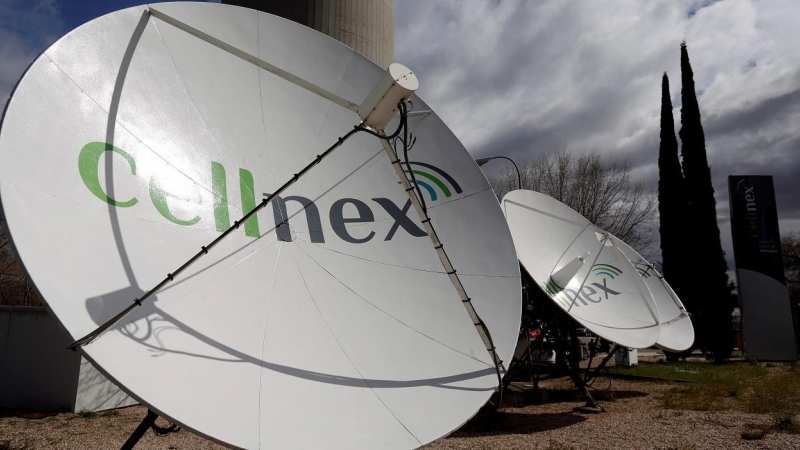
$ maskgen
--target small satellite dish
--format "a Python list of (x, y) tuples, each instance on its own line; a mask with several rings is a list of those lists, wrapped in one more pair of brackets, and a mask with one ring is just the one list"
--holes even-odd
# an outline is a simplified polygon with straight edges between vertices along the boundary
[[(392, 131), (399, 121), (392, 110), (364, 102), (387, 72), (343, 44), (293, 22), (248, 9), (208, 3), (165, 3), (121, 10), (85, 24), (57, 41), (32, 64), (10, 98), (0, 131), (0, 192), (4, 216), (21, 262), (53, 314), (75, 340), (117, 316), (121, 320), (81, 350), (107, 376), (155, 412), (216, 441), (238, 448), (417, 448), (450, 433), (475, 414), (497, 388), (495, 363), (476, 327), (474, 311), (492, 333), (498, 359), (511, 360), (521, 311), (520, 273), (510, 233), (489, 184), (463, 146), (436, 115), (416, 96), (408, 123), (417, 141), (402, 162), (378, 132), (352, 132), (361, 121)], [(385, 95), (415, 89), (415, 76), (395, 65)], [(428, 208), (423, 221), (406, 190), (420, 191)], [(263, 208), (244, 221), (239, 219), (270, 198)], [(130, 314), (116, 315), (147, 296)], [(173, 271), (187, 260), (195, 262), (178, 273)]]
[(659, 318), (656, 305), (639, 273), (620, 250), (617, 239), (593, 225), (584, 217), (559, 201), (540, 193), (524, 190), (517, 190), (507, 194), (501, 201), (513, 237), (519, 260), (540, 288), (564, 311), (599, 336), (626, 347), (645, 348), (654, 345), (659, 337)]
[(664, 350), (676, 352), (681, 352), (690, 348), (694, 341), (694, 331), (689, 314), (678, 297), (661, 274), (657, 271), (653, 265), (632, 248), (615, 237), (614, 242), (622, 253), (628, 258), (639, 273), (653, 297), (658, 309), (660, 326), (660, 335), (655, 345)]

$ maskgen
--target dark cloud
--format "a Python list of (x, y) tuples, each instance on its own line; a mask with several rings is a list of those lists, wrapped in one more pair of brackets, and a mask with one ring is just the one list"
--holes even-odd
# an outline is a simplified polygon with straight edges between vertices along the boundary
[[(797, 180), (800, 133), (800, 30), (796, 23), (797, 11), (795, 0), (754, 1), (660, 0), (573, 1), (396, 0), (396, 58), (416, 71), (422, 83), (420, 95), (441, 115), (475, 157), (502, 154), (520, 158), (563, 148), (577, 152), (595, 150), (610, 158), (626, 158), (647, 186), (656, 187), (661, 74), (669, 73), (676, 131), (680, 128), (680, 94), (679, 45), (684, 39), (688, 43), (705, 130), (723, 236), (728, 236), (726, 179), (732, 173), (774, 174), (782, 231), (800, 230), (800, 184)], [(133, 0), (75, 2), (0, 0), (0, 100), (2, 104), (26, 67), (47, 45), (73, 27), (100, 14), (129, 5)], [(730, 255), (730, 241), (722, 240)]]
[(64, 30), (58, 6), (54, 0), (27, 1), (19, 0), (7, 0), (0, 2), (0, 104), (5, 105), (11, 92), (24, 71), (40, 53), (59, 37), (63, 34)]
[(509, 1), (490, 4), (480, 0), (442, 0), (435, 2), (406, 0), (396, 2), (397, 58), (421, 75), (420, 94), (443, 118), (476, 157), (501, 154), (519, 158), (561, 148), (579, 152), (593, 149), (608, 157), (628, 159), (635, 172), (651, 189), (657, 187), (661, 74), (668, 72), (677, 133), (680, 128), (680, 41), (687, 41), (707, 139), (707, 148), (714, 181), (723, 244), (732, 262), (728, 216), (727, 176), (731, 174), (770, 174), (774, 176), (782, 231), (800, 230), (800, 184), (796, 175), (800, 169), (800, 76), (800, 30), (796, 25), (796, 5), (790, 0), (768, 2), (700, 0), (696, 1), (534, 2)]
[(121, 9), (141, 4), (142, 0), (73, 0), (69, 1), (49, 0), (0, 0), (0, 104), (4, 105), (16, 83), (33, 60), (50, 45), (69, 31), (99, 16)]
[(692, 18), (697, 12), (703, 8), (707, 7), (721, 0), (701, 0), (699, 1), (695, 1), (691, 2), (688, 8), (687, 13), (687, 18)]

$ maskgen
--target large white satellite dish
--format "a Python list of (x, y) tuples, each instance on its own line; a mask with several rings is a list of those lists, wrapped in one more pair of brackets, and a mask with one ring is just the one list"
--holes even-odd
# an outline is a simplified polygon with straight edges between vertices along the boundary
[(618, 239), (614, 238), (615, 243), (623, 254), (628, 258), (639, 273), (653, 297), (658, 309), (660, 328), (660, 335), (655, 345), (664, 350), (676, 352), (681, 352), (690, 348), (694, 342), (694, 329), (689, 315), (679, 298), (666, 281), (661, 273), (657, 271), (653, 265), (627, 244)]
[(620, 250), (618, 240), (593, 225), (584, 217), (559, 201), (540, 193), (524, 190), (516, 190), (505, 195), (502, 202), (520, 262), (543, 291), (563, 310), (579, 322), (603, 338), (626, 347), (645, 348), (654, 345), (659, 337), (659, 319), (657, 307), (639, 273)]
[[(519, 269), (509, 230), (489, 184), (465, 149), (435, 114), (419, 114), (408, 120), (417, 141), (403, 166), (377, 136), (358, 132), (303, 176), (303, 169), (361, 122), (359, 107), (387, 72), (340, 43), (298, 24), (256, 11), (219, 4), (167, 3), (126, 9), (89, 22), (57, 41), (33, 63), (11, 97), (0, 131), (0, 190), (3, 212), (21, 262), (54, 315), (74, 339), (87, 335), (166, 279), (166, 286), (82, 350), (101, 371), (154, 411), (218, 442), (241, 448), (417, 448), (450, 433), (476, 413), (498, 386), (494, 362), (476, 325), (471, 303), (492, 333), (499, 358), (510, 361), (516, 340), (521, 304)], [(424, 224), (408, 194), (409, 182), (401, 170), (409, 165), (428, 206)], [(232, 225), (240, 225), (178, 276), (170, 273)], [(300, 179), (248, 220), (235, 222), (287, 181)], [(371, 117), (362, 109), (362, 116), (381, 124), (391, 116)], [(415, 110), (427, 110), (425, 103), (414, 97)]]

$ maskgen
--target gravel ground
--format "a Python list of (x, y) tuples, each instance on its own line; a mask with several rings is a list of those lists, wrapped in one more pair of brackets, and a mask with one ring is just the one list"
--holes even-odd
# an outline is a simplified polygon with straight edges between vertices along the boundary
[(546, 402), (526, 405), (513, 395), (504, 401), (505, 407), (495, 414), (482, 413), (448, 438), (430, 445), (430, 449), (550, 449), (554, 450), (583, 449), (800, 449), (800, 435), (769, 432), (762, 440), (746, 441), (741, 438), (742, 432), (751, 429), (750, 424), (769, 425), (771, 416), (736, 412), (709, 412), (664, 410), (654, 395), (668, 389), (673, 385), (614, 380), (612, 391), (617, 400), (600, 402), (607, 412), (599, 414), (584, 414), (573, 412), (573, 408), (582, 404), (577, 402)]
[[(557, 401), (544, 399), (531, 404), (518, 385), (507, 395), (501, 412), (483, 412), (450, 437), (430, 445), (430, 449), (587, 449), (800, 449), (800, 434), (769, 433), (761, 440), (743, 441), (740, 434), (752, 424), (768, 425), (770, 416), (735, 412), (705, 412), (664, 410), (654, 395), (670, 388), (669, 384), (614, 380), (611, 392), (616, 400), (600, 402), (608, 411), (600, 414), (582, 414), (573, 412), (573, 408), (582, 404), (576, 401)], [(25, 418), (10, 412), (0, 413), (0, 449), (102, 449), (119, 448), (147, 412), (144, 407), (136, 406), (86, 417), (76, 414), (64, 414), (38, 419)], [(184, 430), (164, 437), (155, 436), (150, 430), (135, 448), (142, 449), (218, 449), (224, 448)], [(552, 392), (548, 389), (568, 386), (562, 380), (542, 382), (543, 393)]]
[[(0, 450), (60, 449), (119, 449), (146, 414), (148, 410), (140, 405), (99, 413), (93, 417), (84, 417), (78, 414), (65, 413), (39, 419), (28, 419), (14, 415), (0, 418)], [(185, 430), (162, 437), (157, 436), (149, 430), (136, 446), (136, 450), (157, 449), (221, 449), (225, 448)], [(168, 424), (159, 418), (156, 425), (165, 426)]]

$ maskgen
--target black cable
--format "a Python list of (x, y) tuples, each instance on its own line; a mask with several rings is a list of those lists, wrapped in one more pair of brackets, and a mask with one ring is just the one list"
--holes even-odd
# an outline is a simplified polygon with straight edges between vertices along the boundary
[(398, 104), (398, 108), (401, 114), (400, 122), (396, 131), (390, 135), (386, 135), (380, 134), (365, 127), (363, 123), (362, 123), (360, 131), (362, 131), (379, 138), (388, 141), (394, 139), (399, 136), (400, 133), (407, 122), (407, 118), (405, 113), (405, 109), (400, 107), (405, 104), (405, 99), (401, 99), (400, 103)]
[[(427, 206), (412, 169), (409, 162), (408, 153), (413, 144), (408, 145), (407, 107), (404, 98), (398, 105), (400, 116), (400, 123), (396, 131), (390, 135), (385, 136), (367, 129), (362, 130), (369, 134), (388, 141), (400, 139), (403, 144), (404, 150), (403, 155), (405, 164), (410, 176), (421, 205), (423, 212), (427, 213)], [(400, 131), (403, 131), (403, 138), (399, 138)], [(397, 153), (396, 145), (393, 145), (396, 155)]]
[[(427, 216), (427, 207), (425, 201), (418, 183), (417, 183), (415, 175), (410, 165), (408, 154), (410, 147), (408, 144), (408, 128), (407, 124), (403, 128), (403, 137), (402, 141), (404, 149), (404, 162), (408, 171), (419, 199), (422, 210)], [(405, 104), (401, 102), (400, 106), (401, 110), (401, 117), (407, 117), (407, 112)]]
[(169, 422), (169, 425), (165, 427), (159, 427), (154, 420), (150, 427), (157, 436), (165, 436), (171, 433), (180, 431), (181, 430), (180, 426), (173, 422)]

